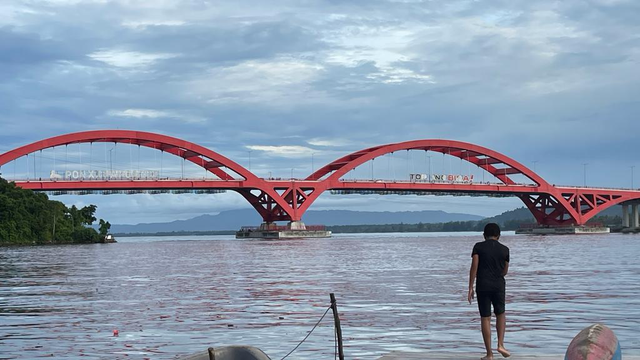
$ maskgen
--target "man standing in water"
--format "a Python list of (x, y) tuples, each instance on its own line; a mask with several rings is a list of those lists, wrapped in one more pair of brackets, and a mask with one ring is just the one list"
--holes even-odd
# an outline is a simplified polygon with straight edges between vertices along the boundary
[(493, 360), (491, 345), (491, 304), (496, 316), (496, 325), (498, 340), (498, 346), (497, 351), (504, 357), (510, 357), (509, 353), (504, 346), (504, 338), (506, 322), (505, 311), (505, 281), (504, 277), (508, 271), (510, 257), (509, 248), (498, 241), (500, 237), (500, 227), (494, 223), (488, 223), (484, 229), (484, 235), (485, 241), (476, 243), (473, 249), (469, 280), (468, 300), (470, 305), (474, 296), (474, 280), (476, 281), (477, 301), (481, 319), (482, 334), (486, 350), (486, 356), (481, 360)]

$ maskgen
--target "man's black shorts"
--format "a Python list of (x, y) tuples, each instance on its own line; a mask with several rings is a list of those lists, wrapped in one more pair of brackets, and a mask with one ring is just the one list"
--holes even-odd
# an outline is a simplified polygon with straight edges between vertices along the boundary
[(494, 314), (499, 315), (505, 312), (505, 292), (501, 291), (477, 291), (477, 299), (479, 311), (481, 317), (491, 317), (491, 306), (493, 303)]

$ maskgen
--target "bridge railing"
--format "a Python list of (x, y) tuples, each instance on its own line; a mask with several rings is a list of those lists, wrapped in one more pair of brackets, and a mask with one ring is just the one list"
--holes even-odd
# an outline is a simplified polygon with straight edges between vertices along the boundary
[[(391, 183), (414, 184), (444, 184), (451, 185), (449, 184), (460, 185), (485, 185), (504, 186), (508, 184), (500, 182), (479, 181), (467, 182), (443, 181), (418, 181), (406, 180), (390, 179), (392, 180), (384, 179), (340, 179), (340, 182), (351, 183)], [(528, 183), (516, 183), (512, 184), (507, 185), (509, 186), (537, 187), (539, 185)]]
[(331, 189), (329, 194), (336, 195), (348, 195), (352, 194), (367, 195), (400, 195), (404, 196), (406, 195), (429, 196), (459, 196), (506, 197), (510, 197), (515, 196), (515, 194), (506, 192), (486, 192), (482, 193), (469, 191), (455, 191), (423, 190), (401, 190), (403, 189), (390, 190), (355, 189)]
[(581, 189), (586, 189), (607, 190), (621, 190), (636, 191), (640, 190), (640, 188), (616, 188), (612, 187), (592, 186), (585, 186), (565, 185), (561, 185), (553, 184), (553, 186), (560, 188)]
[(148, 178), (126, 179), (110, 179), (106, 178), (102, 179), (61, 179), (41, 178), (9, 179), (8, 181), (29, 183), (30, 182), (44, 183), (71, 182), (87, 183), (102, 182), (153, 182), (176, 181), (216, 181), (220, 182), (237, 181), (239, 179), (227, 180), (215, 178), (199, 177), (182, 178), (178, 177), (173, 178), (171, 177), (162, 177), (160, 178)]
[(226, 193), (226, 190), (214, 189), (132, 189), (113, 190), (46, 190), (42, 192), (52, 196), (67, 195), (125, 195), (146, 194), (150, 194), (154, 195), (159, 194), (215, 194)]

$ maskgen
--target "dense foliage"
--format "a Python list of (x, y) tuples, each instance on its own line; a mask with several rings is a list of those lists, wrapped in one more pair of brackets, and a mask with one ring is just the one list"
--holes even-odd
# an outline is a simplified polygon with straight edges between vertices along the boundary
[(599, 216), (595, 216), (586, 223), (591, 224), (600, 224), (611, 227), (622, 226), (622, 217), (618, 215), (613, 216), (609, 215), (597, 215)]
[[(372, 225), (352, 225), (330, 226), (327, 228), (335, 233), (345, 233), (394, 232), (444, 232), (467, 231), (474, 231), (481, 232), (486, 224), (490, 222), (498, 223), (504, 231), (515, 230), (524, 225), (534, 224), (535, 220), (529, 210), (524, 207), (509, 211), (494, 217), (488, 218), (478, 221), (458, 221), (442, 223), (394, 224)], [(612, 227), (621, 226), (622, 221), (620, 216), (604, 215), (600, 215), (591, 219), (587, 224), (600, 224)]]
[[(103, 237), (95, 229), (87, 227), (96, 221), (95, 215), (96, 205), (90, 205), (79, 209), (75, 206), (68, 208), (61, 202), (49, 200), (45, 194), (22, 189), (0, 178), (0, 245), (16, 245), (78, 243), (92, 243), (102, 241)], [(105, 234), (110, 225), (101, 220)]]
[[(378, 232), (382, 233), (387, 232), (445, 232), (468, 231), (482, 231), (485, 225), (488, 221), (483, 220), (481, 221), (457, 221), (442, 223), (429, 223), (407, 224), (402, 223), (398, 224), (364, 225), (350, 225), (330, 226), (326, 227), (334, 233), (361, 233)], [(503, 226), (503, 230), (514, 230), (518, 228), (521, 222), (510, 220)]]

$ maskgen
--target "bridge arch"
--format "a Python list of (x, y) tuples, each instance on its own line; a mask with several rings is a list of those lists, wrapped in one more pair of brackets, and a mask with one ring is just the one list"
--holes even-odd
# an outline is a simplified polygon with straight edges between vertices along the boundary
[(232, 189), (239, 193), (261, 214), (266, 221), (287, 220), (292, 217), (293, 211), (285, 199), (280, 196), (273, 187), (268, 186), (263, 179), (259, 178), (241, 165), (218, 153), (197, 144), (170, 136), (150, 132), (126, 130), (93, 130), (66, 134), (53, 137), (25, 145), (0, 155), (0, 166), (29, 154), (42, 150), (72, 144), (101, 142), (130, 144), (142, 146), (173, 154), (199, 166), (212, 173), (222, 180), (238, 180), (222, 168), (231, 170), (242, 177), (242, 189)]
[[(366, 162), (387, 154), (404, 150), (420, 150), (437, 152), (460, 158), (485, 170), (506, 185), (517, 185), (511, 176), (516, 175), (522, 175), (534, 183), (537, 191), (533, 194), (517, 195), (529, 209), (540, 224), (559, 225), (575, 223), (582, 223), (582, 215), (560, 191), (530, 169), (512, 158), (493, 150), (478, 145), (460, 141), (439, 139), (423, 139), (376, 146), (357, 151), (342, 157), (322, 167), (308, 176), (306, 180), (323, 180), (322, 191), (337, 187), (341, 177), (350, 171)], [(303, 205), (303, 211), (309, 206), (311, 202)], [(317, 191), (311, 201), (321, 194)]]
[(149, 132), (125, 130), (96, 130), (90, 131), (71, 133), (53, 137), (25, 145), (0, 155), (0, 166), (26, 155), (42, 150), (59, 146), (83, 143), (94, 143), (98, 142), (121, 143), (141, 146), (155, 149), (175, 155), (193, 163), (216, 175), (223, 180), (234, 180), (233, 176), (221, 168), (226, 167), (241, 176), (246, 180), (257, 180), (258, 178), (252, 173), (233, 161), (211, 150), (191, 142), (168, 136)]
[(28, 154), (58, 146), (85, 143), (105, 142), (126, 144), (142, 146), (166, 152), (182, 158), (195, 164), (214, 174), (223, 180), (233, 180), (232, 176), (220, 168), (225, 167), (233, 171), (247, 180), (259, 179), (254, 174), (232, 160), (202, 146), (183, 140), (169, 136), (142, 131), (122, 130), (92, 130), (56, 136), (25, 145), (0, 155), (0, 166), (17, 159)]
[(459, 141), (436, 139), (424, 139), (381, 145), (357, 151), (336, 160), (319, 169), (308, 177), (307, 180), (318, 180), (328, 175), (326, 179), (330, 182), (338, 180), (349, 171), (366, 162), (387, 154), (403, 150), (420, 150), (437, 152), (457, 157), (473, 164), (485, 170), (507, 185), (511, 185), (517, 183), (510, 178), (511, 175), (523, 175), (540, 187), (544, 187), (549, 185), (546, 181), (525, 166), (513, 159), (495, 151), (478, 145)]
[[(138, 188), (146, 186), (154, 188), (162, 187), (181, 188), (189, 186), (203, 188), (222, 188), (238, 192), (259, 212), (265, 222), (282, 221), (299, 221), (309, 207), (324, 190), (339, 189), (346, 184), (339, 179), (351, 170), (364, 163), (389, 153), (405, 150), (420, 150), (437, 152), (457, 157), (486, 171), (503, 183), (499, 185), (471, 184), (467, 186), (454, 186), (452, 191), (494, 193), (505, 193), (519, 197), (531, 211), (538, 223), (546, 225), (582, 225), (599, 212), (613, 205), (640, 199), (640, 192), (631, 190), (602, 189), (553, 186), (522, 164), (500, 153), (478, 145), (454, 140), (428, 139), (394, 143), (367, 148), (342, 157), (322, 167), (303, 180), (261, 179), (240, 165), (218, 153), (196, 144), (169, 136), (147, 132), (126, 130), (95, 130), (62, 135), (28, 144), (0, 155), (0, 166), (34, 152), (63, 145), (99, 142), (111, 142), (142, 146), (170, 153), (189, 161), (216, 175), (221, 181), (202, 181), (195, 185), (196, 181), (177, 181), (170, 185), (153, 181), (141, 184), (132, 182)], [(126, 188), (132, 184), (117, 184), (108, 181), (104, 183), (27, 181), (18, 185), (38, 190), (49, 188), (109, 189), (115, 187)], [(523, 176), (533, 183), (523, 186), (512, 179), (512, 175)], [(229, 170), (244, 179), (237, 179), (224, 169)], [(442, 185), (438, 188), (425, 184), (438, 191), (443, 191)], [(409, 183), (404, 189), (412, 189)]]

